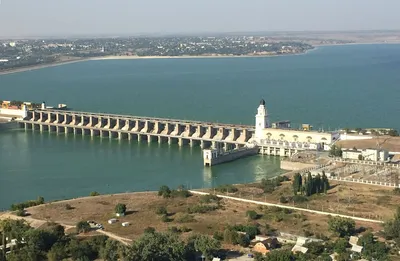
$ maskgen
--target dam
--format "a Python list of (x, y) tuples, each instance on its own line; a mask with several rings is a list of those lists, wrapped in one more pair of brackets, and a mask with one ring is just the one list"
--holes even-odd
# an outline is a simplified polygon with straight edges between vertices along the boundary
[[(12, 110), (13, 115), (19, 115), (19, 117), (13, 117), (11, 121), (18, 124), (20, 128), (27, 130), (65, 134), (125, 140), (132, 140), (173, 144), (174, 142), (180, 146), (199, 146), (203, 151), (204, 166), (215, 165), (260, 153), (261, 154), (285, 157), (290, 157), (300, 151), (309, 150), (330, 150), (330, 145), (338, 139), (337, 133), (314, 131), (307, 125), (306, 129), (290, 129), (290, 122), (286, 121), (270, 124), (269, 117), (264, 100), (261, 100), (255, 118), (255, 126), (247, 125), (229, 124), (161, 118), (75, 111), (71, 111), (58, 108), (46, 107), (44, 102), (38, 107), (30, 109), (23, 103), (18, 111)], [(3, 109), (3, 114), (8, 109)]]

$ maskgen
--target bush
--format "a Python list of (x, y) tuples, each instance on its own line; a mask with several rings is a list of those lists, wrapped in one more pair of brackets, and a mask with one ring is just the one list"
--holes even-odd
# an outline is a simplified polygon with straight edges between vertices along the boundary
[(288, 203), (288, 199), (286, 197), (282, 196), (280, 198), (280, 203)]
[(23, 217), (24, 216), (26, 216), (26, 211), (23, 209), (19, 209), (15, 211), (15, 215)]
[(238, 188), (233, 185), (222, 185), (215, 188), (216, 191), (224, 193), (236, 193), (238, 190)]
[(76, 226), (76, 230), (78, 234), (81, 233), (86, 233), (90, 231), (91, 229), (90, 225), (85, 221), (81, 221), (79, 222), (78, 222)]
[(167, 209), (163, 206), (159, 207), (156, 209), (156, 214), (159, 215), (166, 215), (168, 214)]
[(192, 216), (194, 215), (184, 214), (183, 215), (179, 215), (175, 220), (177, 221), (175, 222), (182, 223), (191, 223), (196, 221), (194, 217)]
[(125, 204), (122, 204), (120, 203), (116, 205), (115, 208), (115, 213), (121, 214), (125, 214), (126, 213), (126, 209), (127, 209)]
[(162, 221), (162, 222), (166, 223), (171, 222), (174, 220), (170, 218), (166, 215), (163, 215), (161, 219)]
[(347, 218), (339, 217), (332, 217), (328, 220), (329, 230), (337, 234), (341, 237), (354, 235), (355, 230), (355, 221), (351, 219)]
[(90, 193), (90, 196), (98, 196), (101, 194), (96, 191), (94, 191)]
[(292, 201), (294, 201), (296, 203), (303, 203), (308, 201), (307, 197), (300, 195), (296, 195), (292, 197)]
[(164, 185), (160, 187), (158, 192), (158, 196), (163, 196), (165, 198), (169, 198), (171, 195), (171, 191), (169, 187)]
[(153, 227), (148, 227), (144, 229), (144, 233), (155, 233), (156, 231), (157, 230)]
[(222, 241), (224, 238), (223, 232), (222, 234), (220, 231), (215, 231), (213, 235), (213, 238), (219, 241)]
[(180, 197), (181, 198), (187, 198), (193, 195), (187, 190), (183, 190), (185, 189), (181, 190), (172, 190), (170, 196), (174, 198)]
[(257, 212), (253, 210), (249, 210), (246, 212), (246, 216), (252, 220), (255, 220), (259, 218), (259, 216)]
[(236, 225), (232, 227), (233, 230), (241, 232), (245, 232), (249, 237), (250, 239), (254, 239), (256, 235), (258, 235), (260, 232), (259, 228), (257, 226), (253, 225)]
[(219, 206), (210, 205), (206, 205), (198, 204), (200, 205), (195, 205), (190, 207), (189, 206), (187, 210), (189, 214), (198, 213), (205, 213), (213, 211), (219, 208), (217, 207)]
[(40, 196), (40, 197), (37, 198), (37, 200), (32, 200), (20, 203), (14, 204), (11, 205), (10, 209), (11, 211), (22, 210), (26, 208), (27, 208), (39, 205), (44, 204), (44, 198)]
[(65, 209), (67, 210), (71, 210), (74, 208), (69, 204), (65, 204)]
[(203, 203), (207, 204), (210, 203), (219, 203), (221, 199), (221, 198), (218, 197), (218, 196), (210, 194), (206, 194), (208, 195), (204, 195), (200, 197), (200, 202)]

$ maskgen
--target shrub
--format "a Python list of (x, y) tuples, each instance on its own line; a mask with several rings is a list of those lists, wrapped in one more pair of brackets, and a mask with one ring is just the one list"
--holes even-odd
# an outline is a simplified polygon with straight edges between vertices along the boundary
[(256, 235), (260, 233), (260, 231), (258, 227), (254, 225), (236, 225), (232, 227), (233, 230), (241, 232), (244, 232), (248, 235), (250, 239), (254, 239)]
[(164, 185), (160, 187), (158, 192), (158, 196), (164, 196), (162, 197), (167, 198), (171, 196), (171, 191), (169, 187)]
[(208, 195), (204, 195), (200, 197), (200, 202), (203, 203), (207, 204), (210, 203), (219, 203), (221, 199), (221, 198), (218, 197), (218, 196), (210, 194), (206, 194)]
[(236, 193), (238, 190), (238, 188), (233, 185), (221, 185), (214, 189), (216, 190), (223, 193)]
[(353, 234), (355, 231), (355, 221), (351, 219), (347, 218), (339, 217), (332, 217), (328, 220), (329, 230), (337, 234), (341, 237), (354, 235)]
[(74, 208), (69, 204), (65, 204), (65, 209), (67, 210), (71, 210)]
[(163, 215), (161, 219), (162, 221), (162, 222), (166, 223), (171, 222), (174, 220), (170, 218), (166, 215)]
[(182, 233), (180, 232), (182, 231), (175, 226), (171, 226), (173, 227), (168, 227), (168, 231), (174, 233)]
[(90, 225), (85, 221), (81, 221), (79, 222), (78, 222), (76, 226), (76, 230), (78, 234), (81, 233), (86, 233), (90, 231), (91, 229)]
[(148, 227), (144, 229), (144, 233), (155, 233), (156, 231), (157, 230), (153, 227)]
[(292, 197), (292, 201), (294, 201), (296, 203), (302, 203), (308, 201), (307, 197), (300, 195), (296, 195)]
[(242, 234), (238, 234), (238, 237), (237, 242), (240, 246), (244, 247), (248, 247), (250, 244), (250, 240), (248, 236)]
[(171, 193), (171, 197), (175, 198), (179, 197), (180, 198), (187, 198), (193, 195), (187, 190), (183, 190), (185, 189), (181, 190), (172, 190)]
[(37, 200), (32, 200), (20, 203), (14, 204), (11, 205), (10, 209), (11, 211), (22, 210), (26, 208), (27, 208), (39, 205), (44, 204), (44, 198), (40, 196), (40, 197), (37, 198)]
[(156, 214), (159, 215), (166, 215), (168, 214), (167, 209), (163, 206), (159, 207), (156, 209)]
[(205, 213), (213, 211), (219, 208), (218, 207), (218, 206), (211, 205), (207, 205), (199, 204), (200, 205), (195, 205), (190, 207), (189, 206), (187, 210), (189, 214), (198, 213)]
[(286, 197), (282, 196), (280, 198), (280, 203), (288, 203), (288, 199)]
[(90, 193), (90, 196), (98, 196), (101, 194), (96, 191), (94, 191)]
[(26, 216), (26, 211), (23, 209), (19, 209), (15, 211), (15, 215), (23, 217), (24, 216)]
[(126, 209), (127, 209), (125, 204), (122, 204), (120, 203), (116, 205), (115, 208), (115, 213), (121, 214), (125, 214), (126, 213)]
[(196, 221), (194, 217), (192, 216), (194, 215), (184, 214), (183, 215), (179, 215), (176, 219), (176, 222), (181, 223), (191, 223)]
[(222, 241), (224, 238), (223, 232), (222, 234), (220, 231), (215, 231), (213, 235), (213, 238), (219, 241)]
[(252, 210), (248, 210), (246, 213), (246, 215), (249, 219), (254, 220), (258, 219), (259, 217), (258, 213), (256, 211)]

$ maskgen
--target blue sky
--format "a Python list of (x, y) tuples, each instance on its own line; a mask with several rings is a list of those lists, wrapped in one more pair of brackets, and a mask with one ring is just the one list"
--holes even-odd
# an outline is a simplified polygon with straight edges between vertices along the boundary
[(367, 30), (400, 29), (400, 0), (249, 0), (101, 0), (0, 0), (0, 37), (8, 36), (69, 35), (131, 34), (150, 33), (181, 33), (259, 31), (307, 31), (330, 30)]

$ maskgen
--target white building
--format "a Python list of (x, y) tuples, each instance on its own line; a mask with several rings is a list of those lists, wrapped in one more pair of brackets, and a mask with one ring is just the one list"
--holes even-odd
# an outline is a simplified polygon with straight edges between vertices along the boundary
[(362, 160), (378, 162), (383, 162), (387, 161), (389, 156), (388, 151), (384, 150), (374, 149), (365, 149), (363, 150), (343, 150), (342, 158), (345, 159), (358, 160)]
[(300, 150), (314, 150), (318, 149), (329, 150), (331, 144), (339, 138), (339, 133), (334, 133), (322, 132), (307, 130), (299, 130), (284, 128), (272, 128), (267, 110), (265, 105), (265, 101), (261, 100), (260, 104), (257, 110), (256, 118), (255, 133), (252, 141), (260, 145), (266, 145), (296, 148)]

